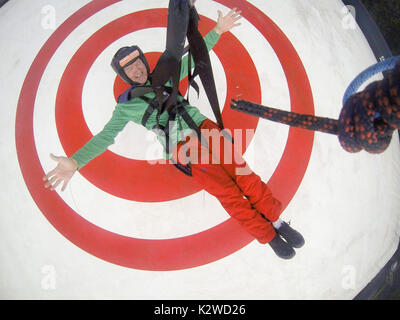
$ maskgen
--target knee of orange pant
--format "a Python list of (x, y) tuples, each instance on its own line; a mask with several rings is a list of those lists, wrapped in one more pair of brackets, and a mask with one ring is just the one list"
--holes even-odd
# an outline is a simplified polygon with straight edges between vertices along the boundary
[(282, 212), (282, 205), (280, 201), (275, 198), (273, 198), (273, 205), (271, 210), (269, 214), (268, 215), (269, 220), (272, 222), (274, 222), (278, 220)]
[(268, 206), (264, 205), (264, 207), (260, 209), (260, 205), (256, 206), (258, 211), (259, 211), (261, 216), (266, 220), (270, 222), (274, 222), (278, 220), (282, 212), (282, 206), (279, 200), (273, 198), (272, 201), (269, 201)]

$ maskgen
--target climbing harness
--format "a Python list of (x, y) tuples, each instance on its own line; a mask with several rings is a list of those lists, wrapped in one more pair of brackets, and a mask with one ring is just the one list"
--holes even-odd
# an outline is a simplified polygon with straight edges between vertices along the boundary
[[(145, 125), (151, 114), (156, 111), (156, 125), (153, 129), (163, 130), (166, 138), (166, 153), (170, 153), (169, 121), (175, 121), (178, 115), (178, 124), (181, 129), (180, 117), (186, 122), (191, 129), (195, 131), (201, 143), (207, 147), (207, 142), (201, 133), (200, 129), (189, 115), (184, 107), (189, 104), (188, 100), (178, 101), (178, 96), (182, 96), (178, 90), (182, 56), (186, 50), (184, 46), (186, 36), (189, 43), (188, 67), (189, 73), (189, 87), (191, 86), (199, 93), (198, 86), (194, 80), (195, 76), (199, 75), (216, 119), (220, 128), (224, 129), (208, 50), (198, 29), (198, 20), (200, 19), (194, 6), (190, 6), (189, 0), (170, 0), (168, 10), (168, 19), (166, 49), (161, 56), (151, 74), (148, 72), (151, 85), (146, 86), (136, 84), (127, 77), (123, 69), (138, 59), (144, 61), (148, 71), (148, 64), (142, 52), (137, 46), (120, 48), (113, 60), (112, 66), (119, 76), (133, 86), (120, 95), (118, 102), (126, 102), (134, 98), (140, 98), (149, 104), (141, 123)], [(177, 163), (173, 164), (186, 174), (191, 176), (190, 163), (185, 166)], [(168, 121), (165, 127), (160, 124), (160, 116), (164, 111), (168, 112)], [(150, 99), (143, 95), (150, 92), (155, 92), (155, 99)], [(192, 56), (195, 64), (195, 71), (191, 74), (191, 60)], [(164, 86), (168, 82), (172, 83), (171, 87)]]
[[(400, 128), (400, 55), (380, 62), (370, 67), (358, 75), (351, 83), (345, 92), (343, 100), (343, 106), (338, 120), (285, 111), (264, 106), (243, 100), (233, 100), (232, 109), (291, 126), (338, 135), (340, 144), (346, 151), (354, 153), (364, 150), (370, 153), (382, 153), (389, 145), (394, 131)], [(363, 83), (374, 75), (384, 71), (384, 79), (369, 84), (362, 92), (357, 92)]]

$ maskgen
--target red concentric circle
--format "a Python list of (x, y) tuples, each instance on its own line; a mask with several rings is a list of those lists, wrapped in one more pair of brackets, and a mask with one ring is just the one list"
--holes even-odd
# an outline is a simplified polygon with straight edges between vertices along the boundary
[[(167, 9), (152, 9), (133, 13), (113, 21), (94, 33), (79, 49), (73, 56), (64, 73), (59, 86), (56, 102), (56, 121), (59, 138), (66, 153), (69, 157), (93, 137), (84, 119), (82, 108), (82, 93), (85, 80), (90, 69), (96, 58), (112, 43), (121, 37), (136, 31), (156, 27), (167, 27)], [(117, 197), (135, 201), (150, 202), (156, 202), (174, 200), (190, 195), (201, 190), (190, 179), (180, 172), (172, 165), (158, 164), (152, 164), (144, 160), (136, 160), (125, 158), (107, 150), (79, 171), (90, 182), (102, 190)], [(261, 90), (257, 71), (247, 51), (233, 35), (229, 33), (223, 36), (214, 50), (221, 62), (226, 73), (227, 83), (227, 97), (222, 113), (225, 126), (230, 129), (256, 129), (258, 118), (246, 115), (238, 115), (229, 106), (231, 99), (242, 93), (241, 98), (261, 102)], [(205, 34), (215, 26), (215, 22), (203, 16), (201, 18), (200, 31)], [(170, 181), (176, 182), (171, 185)]]
[[(19, 162), (25, 182), (34, 200), (42, 212), (54, 227), (69, 240), (84, 250), (102, 259), (125, 267), (149, 270), (178, 270), (202, 265), (222, 258), (236, 251), (251, 242), (253, 238), (234, 220), (230, 219), (208, 230), (189, 236), (175, 239), (157, 240), (136, 239), (109, 232), (85, 220), (69, 207), (57, 194), (44, 188), (41, 177), (45, 174), (38, 158), (33, 133), (33, 110), (38, 87), (45, 68), (57, 49), (68, 35), (85, 20), (104, 8), (117, 2), (116, 0), (97, 0), (90, 3), (76, 12), (59, 27), (44, 45), (36, 57), (29, 70), (23, 85), (18, 103), (16, 122), (16, 144)], [(312, 94), (307, 75), (299, 57), (290, 42), (282, 32), (266, 15), (245, 0), (218, 0), (217, 2), (231, 8), (236, 7), (242, 10), (243, 17), (250, 21), (267, 40), (275, 51), (283, 67), (289, 87), (292, 111), (304, 113), (314, 114)], [(282, 158), (268, 184), (285, 208), (295, 194), (306, 171), (313, 145), (313, 133), (302, 129), (290, 128), (288, 138)], [(226, 126), (234, 128), (233, 120), (225, 116)]]

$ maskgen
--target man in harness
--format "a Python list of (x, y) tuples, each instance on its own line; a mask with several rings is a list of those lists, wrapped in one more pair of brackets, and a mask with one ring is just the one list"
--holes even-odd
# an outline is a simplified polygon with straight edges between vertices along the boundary
[[(279, 257), (290, 260), (295, 254), (294, 248), (300, 248), (305, 242), (300, 234), (279, 218), (281, 211), (281, 203), (275, 199), (266, 184), (250, 169), (241, 155), (235, 152), (233, 139), (224, 132), (219, 110), (214, 107), (217, 102), (216, 93), (212, 87), (213, 81), (208, 53), (217, 42), (222, 34), (239, 25), (240, 12), (234, 8), (224, 16), (218, 11), (217, 25), (204, 38), (198, 37), (197, 22), (198, 16), (193, 4), (194, 0), (170, 0), (168, 14), (167, 47), (152, 73), (142, 51), (136, 46), (120, 48), (112, 59), (112, 67), (123, 80), (132, 86), (119, 96), (117, 105), (111, 118), (102, 131), (97, 134), (71, 157), (59, 157), (51, 154), (51, 158), (59, 163), (57, 167), (44, 176), (45, 187), (54, 190), (61, 183), (63, 192), (73, 174), (103, 152), (113, 143), (115, 138), (128, 122), (132, 121), (154, 131), (165, 150), (164, 156), (180, 170), (191, 177), (199, 186), (217, 198), (228, 213), (234, 218), (256, 239), (263, 244), (268, 243)], [(193, 75), (199, 74), (218, 123), (213, 122), (188, 103), (178, 91), (179, 80), (189, 75), (189, 83), (198, 90), (191, 73), (193, 63), (195, 67)], [(189, 55), (182, 60), (184, 39), (187, 35), (189, 42)]]

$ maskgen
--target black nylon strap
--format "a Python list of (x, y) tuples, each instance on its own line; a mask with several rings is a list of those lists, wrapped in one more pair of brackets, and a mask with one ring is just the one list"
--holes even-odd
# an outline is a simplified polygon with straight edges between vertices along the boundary
[[(189, 19), (189, 4), (188, 0), (169, 0), (168, 17), (167, 35), (166, 44), (166, 49), (158, 61), (156, 66), (152, 74), (152, 82), (160, 108), (160, 113), (171, 108), (175, 105), (176, 101), (179, 82), (181, 60), (184, 48), (184, 41), (186, 36)], [(162, 86), (171, 79), (173, 86), (173, 91), (169, 99), (164, 103), (162, 103)]]
[(188, 124), (189, 128), (190, 128), (195, 131), (201, 143), (202, 144), (207, 148), (208, 148), (208, 144), (206, 140), (202, 134), (201, 133), (200, 129), (193, 120), (187, 112), (187, 111), (183, 106), (178, 109), (178, 114), (181, 115), (185, 122)]
[(191, 177), (192, 177), (192, 174), (191, 165), (189, 162), (187, 165), (183, 165), (179, 163), (173, 163), (175, 167), (181, 171), (185, 174)]
[(166, 151), (168, 154), (172, 151), (170, 149), (171, 147), (169, 131), (170, 129), (170, 123), (175, 120), (176, 116), (176, 113), (170, 112), (169, 111), (169, 115), (167, 123), (163, 131), (164, 131), (166, 139)]
[(198, 73), (202, 82), (204, 88), (208, 99), (212, 108), (214, 115), (221, 130), (224, 128), (218, 100), (217, 95), (210, 59), (207, 48), (204, 41), (202, 36), (198, 30), (198, 22), (199, 18), (197, 12), (193, 6), (190, 11), (190, 16), (187, 34), (188, 39), (191, 52), (196, 66), (195, 69), (195, 73)]
[(143, 86), (137, 86), (130, 91), (129, 96), (129, 100), (135, 98), (140, 98), (144, 96), (146, 94), (152, 92), (154, 92), (154, 90), (152, 86), (147, 86), (141, 85)]
[[(159, 123), (160, 116), (166, 109), (169, 113), (177, 104), (178, 89), (182, 55), (184, 52), (184, 42), (186, 36), (188, 38), (190, 49), (190, 55), (192, 55), (196, 66), (193, 75), (191, 76), (191, 58), (189, 55), (189, 86), (192, 86), (199, 95), (198, 85), (193, 80), (196, 75), (199, 75), (217, 122), (221, 130), (224, 128), (221, 114), (213, 75), (208, 51), (201, 34), (198, 30), (198, 23), (199, 17), (195, 8), (189, 6), (188, 0), (169, 0), (168, 16), (167, 39), (166, 49), (158, 61), (156, 66), (150, 77), (153, 86), (146, 88), (143, 86), (134, 89), (130, 97), (139, 97), (148, 92), (154, 91), (158, 102), (157, 123)], [(163, 100), (164, 84), (170, 80), (172, 81), (172, 92), (167, 101)]]
[[(146, 126), (146, 124), (149, 118), (154, 111), (155, 110), (159, 110), (159, 106), (158, 102), (156, 98), (151, 99), (145, 96), (140, 96), (136, 97), (139, 98), (149, 104), (148, 108), (146, 110), (141, 122), (143, 126)], [(166, 87), (162, 87), (164, 88), (163, 95), (164, 99), (161, 101), (165, 102), (168, 98), (170, 93), (172, 92), (172, 88)], [(158, 129), (160, 127), (159, 122), (157, 119), (157, 125)], [(150, 92), (154, 90), (150, 86), (151, 90)], [(159, 116), (159, 114), (156, 115)]]
[[(184, 107), (189, 102), (177, 103), (181, 61), (184, 50), (185, 36), (188, 39), (190, 48), (189, 63), (189, 87), (192, 86), (199, 95), (198, 85), (193, 80), (196, 75), (199, 75), (216, 119), (219, 126), (223, 131), (223, 125), (209, 54), (202, 36), (198, 30), (198, 23), (199, 17), (195, 8), (189, 6), (188, 0), (169, 0), (166, 49), (158, 61), (156, 66), (150, 78), (152, 84), (151, 88), (145, 89), (133, 90), (132, 97), (142, 97), (145, 93), (154, 91), (156, 95), (155, 100), (150, 101), (148, 107), (142, 120), (142, 124), (145, 125), (148, 119), (155, 109), (157, 110), (156, 123), (155, 128), (163, 130), (166, 138), (166, 145), (167, 153), (170, 153), (169, 121), (175, 120), (177, 113), (181, 116), (191, 129), (196, 132), (202, 144), (208, 147), (207, 142), (201, 134), (200, 129), (189, 115)], [(168, 122), (165, 129), (159, 123), (160, 116), (164, 111), (168, 111), (169, 117)], [(169, 81), (172, 81), (172, 90), (167, 100), (164, 100), (164, 84)], [(192, 55), (196, 66), (193, 75), (191, 75), (191, 55)]]
[(155, 99), (151, 100), (153, 101), (150, 101), (148, 106), (142, 119), (142, 125), (146, 127), (146, 124), (149, 118), (153, 112), (153, 111), (157, 108), (153, 106), (153, 104), (155, 101)]
[(199, 96), (199, 88), (198, 84), (194, 81), (194, 79), (197, 75), (196, 70), (192, 75), (192, 65), (191, 61), (192, 59), (192, 55), (189, 47), (188, 52), (189, 50), (188, 57), (188, 83), (187, 98), (188, 102), (189, 100), (189, 91), (190, 87), (193, 87), (197, 93), (198, 98)]

